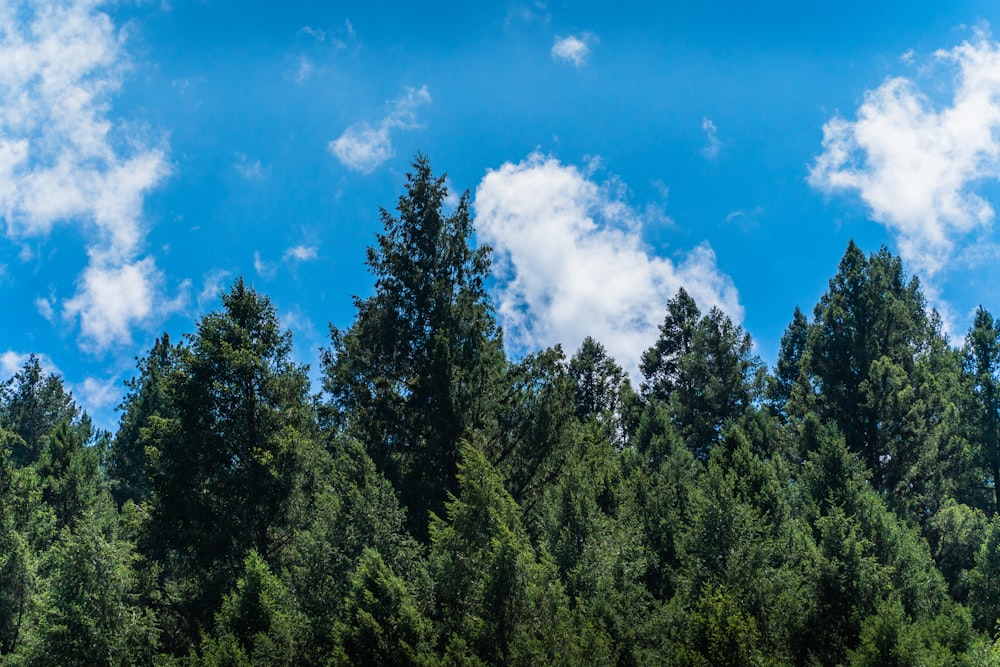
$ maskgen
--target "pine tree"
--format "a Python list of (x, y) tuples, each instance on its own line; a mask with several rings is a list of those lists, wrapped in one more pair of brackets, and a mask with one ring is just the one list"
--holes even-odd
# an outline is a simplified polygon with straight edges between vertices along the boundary
[(384, 229), (368, 252), (367, 263), (376, 280), (374, 296), (356, 300), (357, 318), (347, 331), (331, 327), (331, 346), (324, 356), (324, 388), (328, 395), (334, 424), (361, 439), (379, 469), (394, 483), (410, 513), (410, 526), (416, 535), (425, 536), (428, 511), (442, 512), (448, 493), (456, 491), (455, 477), (458, 443), (485, 420), (503, 362), (500, 338), (484, 286), (490, 267), (490, 248), (473, 248), (469, 195), (466, 191), (452, 212), (445, 212), (447, 193), (444, 176), (433, 176), (428, 158), (418, 155), (397, 206), (398, 217), (383, 209), (381, 215)]
[(167, 381), (169, 416), (151, 419), (148, 448), (151, 496), (144, 551), (163, 565), (169, 582), (183, 591), (184, 602), (175, 605), (188, 624), (187, 641), (196, 641), (198, 625), (209, 621), (225, 593), (233, 588), (246, 556), (253, 549), (268, 564), (275, 563), (292, 538), (298, 517), (295, 504), (303, 481), (305, 455), (314, 444), (307, 369), (290, 361), (291, 334), (281, 330), (277, 314), (269, 300), (238, 280), (223, 297), (223, 311), (206, 314), (178, 354), (177, 364)]

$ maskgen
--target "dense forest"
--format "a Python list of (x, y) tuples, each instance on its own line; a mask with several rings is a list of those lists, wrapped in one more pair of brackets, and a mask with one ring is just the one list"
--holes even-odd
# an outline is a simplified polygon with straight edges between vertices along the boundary
[(885, 249), (867, 256), (852, 242), (811, 317), (796, 308), (772, 370), (755, 357), (749, 334), (717, 308), (705, 312), (682, 288), (666, 303), (660, 333), (642, 357), (639, 387), (595, 339), (570, 354), (556, 346), (513, 360), (506, 355), (489, 296), (490, 249), (475, 246), (469, 196), (447, 207), (445, 181), (418, 156), (395, 211), (381, 210), (383, 228), (366, 257), (375, 284), (346, 330), (333, 327), (321, 358), (322, 388), (314, 395), (307, 368), (291, 360), (291, 339), (268, 298), (238, 279), (183, 340), (160, 336), (128, 384), (115, 434), (95, 428), (57, 375), (44, 373), (36, 356), (2, 386), (0, 397), (0, 665), (780, 665), (1000, 665), (1000, 349), (1000, 321), (981, 308), (964, 341), (950, 341), (901, 261)]

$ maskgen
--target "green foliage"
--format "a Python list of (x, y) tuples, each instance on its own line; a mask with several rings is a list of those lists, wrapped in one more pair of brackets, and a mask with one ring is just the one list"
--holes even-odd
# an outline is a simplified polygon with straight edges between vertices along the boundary
[(34, 463), (41, 455), (46, 436), (59, 424), (64, 422), (72, 426), (83, 442), (87, 441), (91, 435), (90, 420), (77, 407), (72, 397), (65, 389), (62, 379), (56, 374), (44, 375), (39, 358), (31, 354), (22, 369), (0, 387), (0, 428), (6, 429), (20, 438), (12, 449), (14, 465), (22, 466)]
[(291, 360), (291, 341), (270, 301), (239, 279), (181, 345), (159, 337), (128, 384), (117, 434), (96, 433), (57, 375), (45, 375), (36, 356), (0, 389), (0, 665), (726, 665), (1000, 665), (1000, 519), (998, 515), (1000, 325), (981, 308), (961, 350), (950, 347), (916, 282), (886, 249), (868, 257), (852, 242), (810, 322), (798, 308), (784, 335), (773, 376), (767, 377), (747, 332), (716, 308), (703, 315), (684, 288), (669, 301), (658, 338), (640, 359), (640, 393), (600, 343), (588, 337), (568, 361), (559, 345), (506, 361), (487, 292), (490, 250), (473, 246), (468, 194), (450, 208), (444, 182), (419, 155), (394, 213), (382, 211), (383, 231), (366, 257), (376, 284), (348, 330), (335, 329), (323, 360), (323, 394), (312, 397), (308, 369)]
[(40, 567), (43, 583), (30, 629), (14, 657), (15, 661), (33, 665), (126, 665), (150, 663), (158, 645), (158, 630), (153, 611), (139, 604), (138, 579), (133, 570), (133, 553), (131, 545), (101, 532), (95, 516), (84, 516), (73, 528), (64, 527), (54, 545), (42, 558)]
[(272, 574), (268, 565), (256, 551), (251, 551), (245, 560), (243, 574), (237, 582), (234, 590), (226, 596), (217, 615), (214, 635), (202, 641), (203, 664), (207, 666), (248, 665), (288, 666), (301, 664), (300, 655), (306, 635), (306, 619), (297, 608), (294, 597), (282, 581)]
[(441, 512), (448, 493), (454, 492), (457, 450), (460, 440), (485, 421), (503, 360), (499, 336), (484, 285), (490, 268), (490, 248), (473, 248), (469, 194), (464, 194), (451, 214), (444, 211), (446, 197), (445, 176), (433, 176), (428, 159), (418, 155), (407, 178), (406, 193), (399, 198), (396, 217), (382, 208), (383, 232), (368, 252), (367, 263), (376, 280), (374, 296), (356, 300), (357, 319), (347, 331), (331, 327), (331, 346), (324, 356), (324, 388), (329, 397), (333, 423), (362, 440), (379, 470), (393, 482), (410, 512), (410, 528), (419, 536), (424, 536), (428, 511)]
[(171, 418), (176, 416), (168, 389), (168, 381), (177, 361), (181, 348), (171, 343), (168, 334), (164, 335), (156, 340), (148, 355), (138, 361), (138, 375), (126, 382), (127, 394), (120, 408), (123, 412), (119, 429), (112, 444), (108, 469), (108, 474), (113, 484), (113, 496), (120, 507), (129, 499), (137, 504), (149, 499), (151, 492), (146, 453), (147, 446), (157, 446), (152, 437), (156, 432), (155, 421)]
[(196, 640), (195, 629), (212, 617), (224, 595), (233, 585), (246, 555), (253, 549), (267, 562), (275, 563), (293, 536), (297, 519), (296, 504), (306, 477), (303, 467), (312, 444), (313, 417), (308, 398), (309, 383), (306, 369), (290, 361), (291, 335), (281, 330), (277, 315), (269, 300), (238, 280), (223, 298), (223, 311), (206, 314), (187, 346), (177, 351), (177, 362), (167, 379), (168, 409), (150, 419), (146, 451), (151, 495), (144, 545), (147, 556), (164, 566), (164, 590), (168, 598), (181, 598), (169, 606), (170, 613), (180, 613), (188, 630), (178, 649)]
[(413, 594), (402, 579), (389, 568), (376, 550), (365, 549), (351, 578), (343, 615), (336, 625), (335, 634), (338, 647), (332, 663), (339, 665), (372, 664), (401, 666), (433, 663), (434, 626), (423, 613)]
[(504, 489), (500, 476), (481, 451), (471, 445), (462, 445), (458, 476), (460, 494), (447, 504), (447, 520), (434, 516), (431, 523), (431, 560), (439, 607), (439, 615), (445, 646), (454, 653), (456, 640), (468, 648), (472, 655), (488, 664), (573, 664), (584, 658), (573, 650), (585, 645), (576, 635), (572, 615), (552, 562), (543, 554), (540, 559), (529, 541), (516, 503)]

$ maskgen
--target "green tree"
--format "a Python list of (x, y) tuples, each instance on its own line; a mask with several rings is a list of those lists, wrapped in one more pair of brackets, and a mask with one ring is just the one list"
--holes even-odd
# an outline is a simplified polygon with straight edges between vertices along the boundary
[(402, 667), (412, 665), (429, 664), (433, 663), (434, 628), (405, 582), (390, 569), (377, 551), (366, 548), (351, 579), (343, 617), (335, 626), (338, 648), (332, 664), (343, 665), (373, 664)]
[(76, 405), (70, 393), (66, 391), (62, 380), (56, 373), (44, 374), (39, 358), (32, 353), (21, 369), (0, 388), (0, 426), (19, 436), (21, 440), (12, 453), (15, 465), (22, 466), (34, 463), (41, 455), (46, 436), (61, 422), (69, 423), (79, 434), (82, 441), (88, 441), (91, 435), (90, 420)]
[(571, 432), (576, 422), (574, 418), (574, 394), (575, 384), (567, 371), (564, 355), (560, 345), (526, 356), (515, 364), (509, 364), (501, 380), (504, 390), (482, 435), (484, 439), (484, 451), (503, 476), (507, 488), (522, 509), (530, 530), (534, 530), (543, 513), (542, 500), (546, 489), (558, 476), (564, 464), (573, 453)]
[[(464, 444), (458, 472), (459, 493), (446, 507), (447, 519), (431, 516), (431, 556), (444, 643), (454, 655), (463, 646), (485, 664), (565, 664), (580, 660), (587, 645), (576, 632), (566, 598), (551, 561), (537, 556), (522, 523), (518, 506), (504, 488), (501, 477), (478, 448)], [(588, 656), (596, 663), (605, 656)]]
[(110, 507), (105, 503), (107, 490), (104, 480), (100, 473), (98, 454), (95, 447), (87, 447), (80, 440), (78, 433), (74, 432), (66, 422), (60, 422), (46, 439), (37, 468), (40, 480), (43, 500), (54, 510), (58, 527), (73, 525), (82, 518), (88, 509), (93, 509), (106, 518), (112, 513)]
[(246, 556), (243, 574), (237, 582), (234, 590), (226, 595), (216, 619), (214, 634), (202, 641), (203, 664), (210, 666), (241, 665), (293, 666), (301, 664), (301, 654), (306, 636), (306, 620), (297, 607), (293, 596), (281, 580), (272, 573), (268, 565), (254, 550)]
[(792, 395), (793, 390), (802, 370), (803, 358), (807, 348), (809, 332), (809, 327), (806, 317), (796, 305), (792, 321), (782, 335), (774, 377), (768, 391), (768, 397), (776, 412), (782, 416), (786, 416), (786, 406)]
[(667, 303), (667, 313), (663, 323), (659, 326), (660, 334), (655, 344), (643, 354), (640, 367), (644, 380), (641, 386), (643, 397), (653, 398), (666, 402), (682, 380), (680, 364), (682, 357), (692, 352), (696, 328), (702, 315), (693, 299), (682, 286), (675, 295)]
[(129, 499), (138, 504), (150, 497), (150, 487), (146, 456), (146, 447), (150, 442), (150, 435), (154, 428), (151, 423), (156, 419), (166, 419), (173, 416), (171, 403), (167, 388), (167, 381), (177, 362), (180, 348), (170, 342), (169, 335), (165, 334), (156, 340), (148, 355), (138, 361), (138, 375), (126, 382), (127, 394), (119, 408), (122, 412), (121, 423), (112, 443), (108, 466), (108, 474), (113, 484), (112, 489), (114, 497), (120, 507)]
[(979, 444), (983, 466), (988, 470), (989, 478), (994, 494), (994, 513), (1000, 512), (1000, 392), (997, 387), (1000, 382), (1000, 322), (996, 322), (987, 310), (979, 307), (972, 326), (967, 334), (963, 350), (965, 375), (971, 385), (973, 402), (971, 421), (975, 441)]
[(441, 513), (448, 493), (456, 491), (455, 472), (459, 441), (485, 420), (503, 362), (500, 338), (484, 284), (490, 269), (490, 248), (473, 246), (469, 196), (466, 191), (452, 212), (445, 213), (445, 176), (434, 177), (427, 157), (417, 155), (397, 207), (398, 217), (383, 209), (381, 215), (384, 229), (368, 252), (367, 265), (375, 277), (375, 295), (356, 300), (357, 318), (346, 332), (331, 326), (331, 347), (324, 355), (324, 388), (330, 400), (333, 422), (358, 437), (366, 446), (379, 469), (394, 483), (410, 513), (410, 526), (416, 535), (425, 535), (428, 510)]
[(758, 358), (752, 354), (753, 344), (750, 335), (718, 308), (712, 308), (707, 316), (703, 317), (696, 328), (691, 351), (681, 357), (678, 366), (682, 380), (670, 398), (670, 408), (679, 433), (700, 459), (707, 459), (712, 446), (721, 441), (725, 424), (742, 416), (756, 404), (762, 387), (764, 367)]
[[(934, 334), (926, 313), (924, 299), (917, 279), (906, 279), (901, 260), (883, 249), (869, 258), (851, 241), (836, 274), (815, 310), (815, 328), (809, 342), (810, 375), (820, 396), (818, 407), (821, 417), (837, 423), (849, 448), (860, 453), (872, 474), (872, 482), (879, 490), (894, 489), (903, 471), (918, 459), (923, 432), (914, 439), (912, 433), (901, 441), (890, 430), (906, 427), (900, 420), (914, 416), (903, 411), (919, 398), (910, 393), (917, 359)], [(903, 442), (905, 449), (893, 452), (888, 448), (892, 442)], [(895, 476), (886, 468), (888, 463), (895, 469)]]
[(176, 367), (168, 377), (169, 417), (152, 418), (147, 451), (151, 493), (148, 528), (145, 533), (145, 553), (164, 566), (165, 576), (182, 591), (167, 594), (186, 621), (187, 642), (197, 640), (197, 628), (209, 621), (225, 593), (232, 589), (247, 554), (253, 549), (266, 562), (275, 563), (292, 538), (299, 517), (297, 503), (305, 476), (303, 463), (314, 439), (307, 369), (290, 361), (291, 334), (281, 330), (277, 314), (269, 300), (238, 280), (223, 297), (223, 311), (206, 314), (186, 347), (179, 350)]
[(40, 565), (43, 581), (31, 629), (15, 655), (27, 664), (62, 666), (150, 664), (158, 643), (158, 630), (153, 611), (140, 605), (139, 579), (132, 568), (133, 556), (132, 545), (119, 539), (100, 525), (104, 522), (91, 511), (73, 527), (64, 527), (52, 547), (44, 556)]

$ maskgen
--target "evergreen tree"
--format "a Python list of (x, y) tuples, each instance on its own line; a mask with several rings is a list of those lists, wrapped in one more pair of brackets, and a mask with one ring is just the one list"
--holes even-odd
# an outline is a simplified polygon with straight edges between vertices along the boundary
[(0, 426), (19, 436), (21, 440), (12, 453), (15, 465), (22, 466), (34, 463), (41, 455), (46, 436), (62, 421), (74, 427), (85, 443), (91, 437), (90, 419), (80, 411), (70, 394), (65, 389), (62, 379), (54, 373), (44, 374), (38, 356), (31, 354), (20, 371), (4, 383), (0, 391)]
[(173, 417), (172, 406), (167, 390), (167, 381), (177, 362), (180, 348), (170, 342), (169, 335), (165, 334), (156, 340), (148, 355), (138, 361), (139, 375), (126, 382), (127, 394), (119, 408), (122, 412), (121, 424), (112, 444), (108, 465), (108, 474), (113, 484), (112, 490), (117, 503), (121, 506), (128, 500), (138, 503), (148, 499), (150, 494), (149, 473), (147, 469), (146, 450), (155, 420)]
[(774, 378), (769, 388), (768, 396), (777, 414), (786, 416), (786, 405), (791, 397), (793, 389), (802, 370), (803, 358), (808, 344), (809, 326), (805, 316), (796, 305), (792, 321), (786, 329), (781, 338)]
[(911, 393), (918, 356), (925, 351), (934, 332), (926, 315), (924, 299), (916, 278), (907, 280), (900, 260), (884, 249), (868, 258), (851, 241), (829, 288), (815, 308), (815, 329), (809, 343), (810, 374), (820, 395), (818, 406), (822, 417), (833, 420), (844, 434), (848, 447), (862, 454), (876, 488), (894, 490), (910, 467), (919, 459), (923, 433), (891, 433), (892, 429), (907, 428), (902, 420), (916, 417), (914, 402), (921, 398)]
[(640, 367), (644, 380), (641, 386), (643, 397), (653, 398), (666, 402), (682, 380), (680, 366), (682, 357), (692, 352), (696, 328), (702, 316), (693, 298), (681, 286), (675, 296), (667, 302), (667, 313), (663, 323), (659, 326), (660, 334), (655, 344), (643, 354)]
[(977, 311), (973, 324), (966, 338), (964, 349), (964, 371), (971, 385), (973, 404), (971, 419), (974, 437), (979, 446), (981, 459), (989, 475), (989, 481), (994, 493), (993, 513), (1000, 513), (1000, 387), (1000, 326), (986, 310), (981, 307)]
[(334, 423), (362, 440), (379, 469), (394, 483), (410, 512), (411, 530), (425, 536), (428, 510), (441, 513), (449, 491), (454, 493), (457, 451), (460, 441), (485, 420), (503, 362), (500, 339), (484, 284), (490, 268), (490, 248), (473, 248), (469, 196), (466, 192), (450, 214), (444, 210), (447, 193), (444, 176), (434, 177), (427, 157), (417, 156), (397, 207), (398, 217), (383, 209), (381, 215), (384, 229), (368, 252), (367, 263), (375, 278), (375, 294), (367, 299), (356, 299), (357, 319), (347, 331), (331, 328), (331, 346), (324, 356), (324, 387), (330, 399)]
[(265, 562), (274, 563), (291, 540), (298, 517), (295, 504), (303, 481), (305, 453), (312, 447), (312, 418), (307, 371), (290, 360), (291, 334), (281, 330), (277, 315), (269, 300), (238, 280), (223, 297), (223, 310), (205, 315), (187, 346), (178, 351), (177, 365), (168, 378), (169, 416), (151, 419), (148, 447), (151, 495), (148, 529), (145, 535), (146, 554), (162, 564), (171, 586), (178, 586), (184, 599), (176, 604), (187, 624), (188, 642), (197, 639), (197, 627), (211, 619), (224, 594), (234, 586), (246, 555), (253, 549)]

